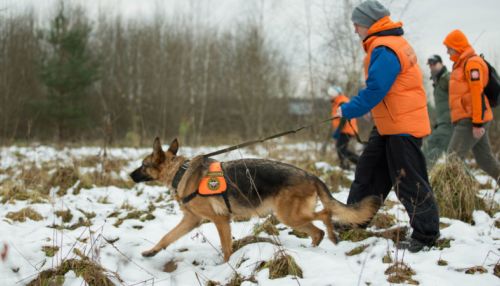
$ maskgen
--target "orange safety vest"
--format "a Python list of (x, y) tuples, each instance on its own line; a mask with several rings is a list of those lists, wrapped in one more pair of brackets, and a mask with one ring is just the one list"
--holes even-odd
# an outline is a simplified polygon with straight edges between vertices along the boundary
[(369, 35), (363, 43), (365, 50), (367, 54), (364, 60), (365, 79), (368, 77), (368, 70), (372, 51), (379, 46), (385, 46), (391, 49), (395, 53), (399, 60), (401, 66), (401, 70), (391, 88), (383, 100), (372, 109), (372, 116), (379, 133), (382, 135), (409, 134), (418, 138), (425, 137), (431, 133), (430, 122), (427, 109), (427, 101), (425, 91), (423, 85), (423, 79), (421, 71), (417, 63), (417, 58), (413, 49), (405, 39), (401, 36), (377, 36), (373, 34), (383, 31), (403, 27), (401, 22), (395, 23), (387, 16), (382, 18), (370, 27), (368, 31)]
[(459, 58), (454, 65), (450, 76), (449, 89), (449, 101), (452, 123), (462, 119), (467, 118), (471, 118), (474, 124), (480, 124), (488, 122), (493, 119), (493, 114), (488, 99), (483, 93), (484, 88), (488, 82), (488, 67), (482, 58), (477, 56), (473, 48), (469, 46), (461, 53)]
[(221, 162), (215, 162), (210, 164), (207, 175), (202, 178), (200, 182), (198, 190), (198, 194), (205, 196), (216, 195), (222, 194), (226, 191), (227, 187), (226, 181), (224, 177), (221, 165)]
[[(349, 98), (346, 96), (342, 94), (341, 94), (337, 96), (332, 100), (332, 106), (331, 115), (332, 117), (336, 116), (338, 108), (341, 106), (339, 105), (349, 102)], [(346, 122), (346, 123), (343, 128), (340, 132), (348, 135), (353, 136), (357, 133), (358, 133), (357, 121), (356, 119), (352, 119), (351, 121), (350, 119), (350, 124)], [(332, 125), (334, 132), (339, 127), (341, 119), (337, 118), (332, 120)]]

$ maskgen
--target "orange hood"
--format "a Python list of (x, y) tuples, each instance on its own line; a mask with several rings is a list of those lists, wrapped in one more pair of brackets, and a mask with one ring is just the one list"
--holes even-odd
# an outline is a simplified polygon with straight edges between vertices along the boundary
[(448, 47), (453, 49), (458, 52), (458, 55), (451, 56), (450, 59), (455, 62), (459, 59), (461, 54), (469, 48), (471, 48), (471, 46), (467, 38), (463, 32), (457, 29), (455, 30), (454, 30), (448, 34), (443, 42), (444, 45)]

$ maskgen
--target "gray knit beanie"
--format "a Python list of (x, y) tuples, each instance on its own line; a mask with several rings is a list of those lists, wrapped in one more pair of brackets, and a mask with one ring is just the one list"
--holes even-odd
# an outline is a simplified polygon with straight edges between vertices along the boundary
[(351, 19), (353, 23), (366, 27), (371, 27), (375, 22), (384, 17), (390, 15), (390, 13), (382, 4), (377, 1), (365, 1), (357, 6), (353, 11)]

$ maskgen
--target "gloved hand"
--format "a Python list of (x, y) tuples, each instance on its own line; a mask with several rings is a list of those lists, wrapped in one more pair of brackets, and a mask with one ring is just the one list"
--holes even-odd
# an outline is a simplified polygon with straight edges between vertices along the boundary
[(342, 103), (339, 107), (338, 109), (337, 107), (337, 111), (335, 115), (337, 117), (342, 117), (342, 108), (341, 107)]

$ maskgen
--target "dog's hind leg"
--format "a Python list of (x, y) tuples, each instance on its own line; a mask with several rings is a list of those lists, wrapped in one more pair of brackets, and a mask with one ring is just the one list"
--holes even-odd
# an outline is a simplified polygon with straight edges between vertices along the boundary
[(186, 212), (180, 223), (173, 229), (164, 236), (154, 247), (149, 250), (142, 252), (142, 256), (147, 257), (151, 257), (155, 255), (160, 251), (164, 249), (181, 237), (188, 233), (199, 225), (202, 219), (198, 217), (190, 212)]
[(231, 233), (230, 220), (229, 216), (218, 216), (214, 218), (212, 218), (212, 219), (217, 229), (219, 235), (222, 248), (224, 256), (224, 260), (226, 263), (229, 259), (232, 253), (232, 240)]
[(334, 232), (334, 226), (332, 218), (332, 214), (326, 209), (323, 209), (323, 210), (314, 214), (316, 218), (315, 220), (321, 220), (325, 225), (327, 229), (327, 235), (330, 240), (335, 244), (338, 242), (337, 237)]
[(277, 207), (275, 211), (275, 214), (279, 221), (299, 231), (307, 233), (312, 239), (312, 245), (317, 247), (324, 237), (324, 231), (318, 228), (312, 224), (312, 220), (315, 219), (314, 207), (315, 205), (315, 197), (312, 196), (308, 198), (300, 197), (292, 198), (294, 197), (288, 197), (283, 195), (276, 198), (277, 202)]
[(316, 247), (317, 246), (318, 246), (323, 239), (324, 235), (324, 231), (318, 228), (311, 222), (310, 222), (300, 226), (292, 226), (293, 229), (303, 232), (307, 233), (312, 239), (312, 246)]

